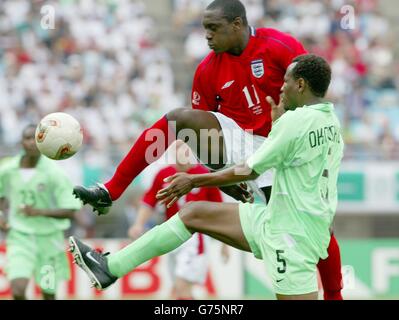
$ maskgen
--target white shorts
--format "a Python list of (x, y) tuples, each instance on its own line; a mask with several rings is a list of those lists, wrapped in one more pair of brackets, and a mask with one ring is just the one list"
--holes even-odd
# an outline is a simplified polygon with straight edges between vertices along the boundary
[(195, 233), (189, 240), (179, 247), (169, 253), (168, 258), (169, 270), (172, 276), (173, 280), (177, 277), (201, 285), (205, 283), (208, 266), (208, 259), (209, 237), (202, 234)]
[[(217, 119), (221, 127), (223, 133), (225, 148), (227, 156), (227, 161), (226, 166), (231, 166), (237, 164), (242, 163), (252, 155), (262, 144), (266, 139), (266, 137), (255, 135), (245, 131), (232, 119), (218, 112), (212, 112)], [(274, 173), (274, 169), (271, 169), (258, 177), (254, 182), (257, 187), (260, 188), (272, 185)], [(249, 183), (252, 188), (254, 184)]]

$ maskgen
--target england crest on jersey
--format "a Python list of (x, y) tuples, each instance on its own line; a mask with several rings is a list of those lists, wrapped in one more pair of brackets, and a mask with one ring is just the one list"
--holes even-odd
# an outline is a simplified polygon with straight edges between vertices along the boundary
[(257, 59), (259, 60), (255, 60), (251, 61), (251, 65), (252, 73), (256, 78), (261, 78), (264, 74), (264, 67), (263, 60), (261, 59)]

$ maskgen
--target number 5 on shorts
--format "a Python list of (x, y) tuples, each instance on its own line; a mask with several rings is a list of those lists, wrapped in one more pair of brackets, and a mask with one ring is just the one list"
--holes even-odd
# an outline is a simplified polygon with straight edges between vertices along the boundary
[(277, 260), (278, 263), (282, 263), (282, 267), (277, 267), (278, 274), (279, 273), (285, 273), (286, 271), (286, 260), (279, 255), (284, 253), (284, 250), (276, 250)]

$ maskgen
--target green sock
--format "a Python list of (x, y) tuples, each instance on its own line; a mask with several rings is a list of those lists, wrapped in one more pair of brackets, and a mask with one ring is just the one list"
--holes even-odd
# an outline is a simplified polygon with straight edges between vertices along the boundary
[(144, 262), (154, 257), (162, 255), (171, 251), (178, 247), (189, 239), (190, 239), (192, 235), (188, 230), (177, 213), (174, 216), (165, 222), (153, 228), (136, 240), (121, 250), (108, 256), (108, 266), (111, 273), (115, 276), (120, 278)]

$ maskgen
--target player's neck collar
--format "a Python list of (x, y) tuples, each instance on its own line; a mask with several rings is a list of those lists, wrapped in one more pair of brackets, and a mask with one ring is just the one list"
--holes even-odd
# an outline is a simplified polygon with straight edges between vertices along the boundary
[(257, 35), (256, 34), (256, 29), (254, 27), (250, 26), (249, 27), (250, 31), (250, 35), (253, 36)]

